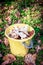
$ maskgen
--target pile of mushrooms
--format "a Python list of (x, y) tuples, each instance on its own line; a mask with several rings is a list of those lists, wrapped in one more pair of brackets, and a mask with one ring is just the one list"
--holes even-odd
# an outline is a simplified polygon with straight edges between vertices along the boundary
[(10, 30), (10, 31), (8, 35), (9, 35), (9, 37), (16, 39), (24, 39), (28, 37), (30, 37), (30, 35), (28, 31), (28, 25), (22, 27), (20, 26), (16, 26), (12, 28), (14, 29)]

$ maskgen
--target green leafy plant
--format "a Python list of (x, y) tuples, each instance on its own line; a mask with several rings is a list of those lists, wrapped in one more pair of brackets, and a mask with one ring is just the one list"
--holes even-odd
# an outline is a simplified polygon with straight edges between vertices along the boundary
[(36, 65), (40, 65), (41, 61), (43, 61), (43, 57), (42, 59), (43, 55), (43, 50), (40, 50), (37, 57), (36, 64)]
[(30, 3), (36, 1), (34, 0), (25, 0), (21, 1), (23, 0), (18, 0), (18, 4), (19, 6), (18, 7), (19, 9), (24, 8), (30, 5)]
[(41, 18), (40, 11), (37, 10), (37, 9), (34, 11), (31, 10), (33, 9), (27, 8), (21, 11), (22, 18), (21, 16), (21, 19), (22, 23), (25, 23), (29, 25), (34, 26), (36, 24), (40, 23), (42, 19)]

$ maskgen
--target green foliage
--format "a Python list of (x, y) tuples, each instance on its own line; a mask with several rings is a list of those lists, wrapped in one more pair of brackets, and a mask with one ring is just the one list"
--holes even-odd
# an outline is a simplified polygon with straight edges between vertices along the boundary
[(36, 65), (40, 65), (40, 62), (43, 61), (43, 50), (40, 50), (37, 57), (36, 64)]
[(37, 26), (33, 29), (35, 29), (35, 33), (37, 36), (38, 32), (40, 32), (40, 28), (37, 27)]
[(15, 15), (17, 13), (17, 9), (13, 10), (11, 10), (10, 15), (11, 21), (13, 25), (18, 19)]
[(2, 28), (2, 31), (0, 31), (0, 38), (1, 38), (4, 39), (2, 38), (6, 35), (4, 35), (5, 31), (4, 27), (7, 23), (4, 19), (3, 21), (0, 25), (0, 28)]
[(33, 49), (29, 49), (29, 53), (30, 53), (34, 54), (35, 52), (35, 48), (31, 48)]
[(21, 22), (24, 23), (25, 23), (29, 25), (34, 26), (36, 24), (40, 23), (41, 22), (40, 11), (37, 10), (37, 9), (34, 11), (31, 10), (33, 9), (27, 8), (25, 10), (21, 10), (21, 17), (22, 15)]
[(18, 0), (19, 9), (20, 8), (24, 7), (22, 8), (24, 8), (30, 5), (30, 3), (36, 1), (34, 0), (22, 0), (24, 1), (20, 0), (21, 1)]
[(21, 16), (25, 16), (30, 15), (30, 9), (28, 8), (25, 9), (20, 11), (21, 15)]
[(24, 61), (23, 63), (24, 58), (22, 57), (15, 57), (18, 59), (12, 64), (15, 65), (24, 65)]
[(43, 50), (40, 50), (38, 54), (38, 59), (39, 63), (41, 61), (43, 61)]

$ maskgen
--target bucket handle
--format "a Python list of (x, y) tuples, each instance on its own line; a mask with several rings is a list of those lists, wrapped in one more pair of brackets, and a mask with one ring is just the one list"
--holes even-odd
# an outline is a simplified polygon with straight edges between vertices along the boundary
[(33, 42), (32, 39), (29, 46), (25, 44), (27, 43), (26, 42), (22, 42), (23, 46), (26, 46), (24, 47), (31, 49), (29, 48), (33, 48)]

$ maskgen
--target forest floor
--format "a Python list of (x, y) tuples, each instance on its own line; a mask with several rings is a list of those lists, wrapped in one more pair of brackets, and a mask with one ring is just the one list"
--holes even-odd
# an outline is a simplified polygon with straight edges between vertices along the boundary
[[(16, 3), (14, 4), (13, 2), (12, 4), (9, 5), (9, 4), (7, 4), (5, 3), (5, 5), (2, 4), (0, 4), (1, 7), (0, 7), (0, 63), (1, 65), (6, 65), (7, 64), (7, 65), (25, 65), (24, 59), (25, 59), (25, 57), (17, 57), (12, 54), (11, 54), (11, 52), (10, 52), (10, 46), (9, 45), (8, 39), (5, 37), (5, 30), (9, 26), (16, 23), (25, 23), (25, 24), (31, 25), (34, 28), (35, 31), (35, 35), (33, 39), (33, 48), (30, 48), (28, 54), (32, 55), (31, 54), (33, 55), (36, 54), (36, 56), (33, 59), (36, 58), (36, 60), (34, 60), (36, 65), (43, 65), (43, 18), (42, 18), (42, 12), (41, 11), (43, 11), (43, 7), (38, 5), (38, 4), (35, 4), (25, 8), (20, 8), (19, 7), (17, 8), (17, 5), (15, 5), (15, 4), (18, 4)], [(38, 56), (36, 57), (36, 56)], [(27, 60), (27, 59), (26, 60)], [(28, 64), (27, 65), (28, 65)]]

